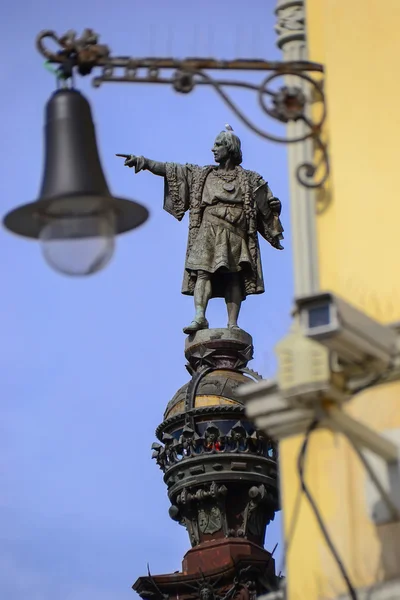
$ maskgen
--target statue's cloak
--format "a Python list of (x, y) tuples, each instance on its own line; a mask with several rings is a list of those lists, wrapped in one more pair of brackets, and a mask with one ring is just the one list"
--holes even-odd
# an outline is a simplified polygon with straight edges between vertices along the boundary
[[(251, 267), (240, 271), (242, 277), (244, 298), (251, 294), (259, 294), (264, 292), (264, 284), (258, 239), (258, 233), (274, 247), (281, 249), (280, 241), (283, 237), (283, 228), (278, 216), (272, 212), (269, 206), (269, 201), (273, 195), (268, 185), (258, 173), (237, 167), (239, 183), (243, 197), (243, 207), (246, 217), (247, 243), (252, 262)], [(164, 209), (178, 220), (182, 220), (185, 213), (189, 210), (189, 230), (184, 277), (181, 292), (187, 295), (193, 295), (197, 276), (196, 272), (187, 268), (187, 261), (194, 243), (199, 233), (205, 207), (203, 200), (203, 190), (208, 174), (217, 167), (213, 166), (202, 167), (189, 164), (183, 165), (172, 163), (166, 163), (166, 169), (164, 193)], [(222, 278), (214, 278), (211, 297), (220, 297), (224, 295), (223, 286), (219, 285)]]

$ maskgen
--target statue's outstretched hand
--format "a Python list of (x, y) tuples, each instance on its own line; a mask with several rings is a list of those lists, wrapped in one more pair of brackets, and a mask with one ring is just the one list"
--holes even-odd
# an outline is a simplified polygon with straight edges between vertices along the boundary
[(146, 160), (143, 156), (128, 155), (126, 158), (124, 165), (128, 167), (135, 167), (135, 173), (137, 173), (145, 168)]
[(138, 157), (134, 155), (129, 155), (126, 159), (123, 166), (132, 167), (136, 166)]

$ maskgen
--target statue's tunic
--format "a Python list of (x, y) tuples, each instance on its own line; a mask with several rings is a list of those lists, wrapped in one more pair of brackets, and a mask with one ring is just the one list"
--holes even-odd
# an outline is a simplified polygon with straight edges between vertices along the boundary
[(257, 231), (274, 247), (279, 248), (283, 230), (279, 217), (271, 212), (268, 202), (273, 195), (267, 184), (259, 174), (237, 167), (227, 181), (217, 175), (215, 166), (200, 167), (195, 165), (182, 165), (166, 162), (164, 209), (180, 221), (189, 210), (189, 232), (182, 294), (193, 295), (198, 270), (206, 271), (212, 274), (212, 297), (224, 297), (226, 276), (230, 273), (239, 273), (241, 278), (243, 297), (264, 292), (264, 285)]

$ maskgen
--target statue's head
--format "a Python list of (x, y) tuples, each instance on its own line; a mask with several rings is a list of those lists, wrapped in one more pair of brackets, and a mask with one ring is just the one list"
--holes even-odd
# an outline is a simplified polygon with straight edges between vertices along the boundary
[(234, 134), (232, 128), (229, 126), (225, 126), (227, 127), (226, 131), (221, 132), (216, 138), (212, 150), (216, 164), (217, 163), (225, 162), (229, 157), (234, 165), (240, 165), (242, 161), (241, 143), (239, 138)]

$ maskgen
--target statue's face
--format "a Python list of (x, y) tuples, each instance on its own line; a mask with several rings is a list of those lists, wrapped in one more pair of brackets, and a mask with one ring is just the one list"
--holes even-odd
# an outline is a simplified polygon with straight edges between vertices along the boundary
[(214, 157), (215, 162), (218, 163), (225, 161), (229, 156), (229, 152), (224, 139), (220, 133), (215, 140), (212, 150)]

